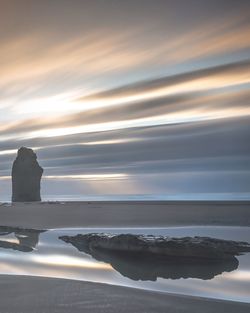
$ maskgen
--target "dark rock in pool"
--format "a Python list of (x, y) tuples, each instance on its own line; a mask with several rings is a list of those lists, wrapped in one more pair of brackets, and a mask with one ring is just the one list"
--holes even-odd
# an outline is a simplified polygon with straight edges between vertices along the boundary
[[(250, 251), (250, 246), (246, 243), (222, 240), (204, 237), (193, 237), (177, 238), (131, 235), (86, 234), (88, 235), (66, 236), (58, 237), (62, 240), (75, 246), (78, 250), (91, 255), (96, 260), (108, 263), (116, 270), (124, 276), (134, 280), (149, 280), (154, 281), (158, 278), (165, 278), (172, 279), (187, 278), (210, 279), (224, 272), (229, 272), (238, 268), (238, 261), (235, 256), (243, 252)], [(231, 251), (226, 257), (223, 254), (220, 258), (216, 249), (221, 249), (225, 251)], [(210, 255), (206, 254), (202, 254), (203, 246), (210, 251)], [(229, 246), (233, 247), (233, 252), (229, 248)], [(212, 249), (215, 256), (211, 256)]]
[(94, 250), (100, 250), (121, 252), (162, 256), (186, 258), (213, 259), (230, 259), (245, 252), (250, 252), (250, 245), (245, 242), (241, 242), (226, 240), (216, 239), (208, 237), (189, 237), (175, 238), (160, 236), (150, 236), (126, 234), (114, 235), (99, 233), (90, 233), (90, 234), (71, 236), (63, 236), (59, 238), (65, 241), (71, 243), (79, 249), (90, 254)]
[(41, 201), (40, 190), (40, 183), (43, 171), (42, 167), (38, 164), (36, 155), (33, 150), (28, 148), (23, 147), (18, 150), (17, 157), (13, 164), (12, 171), (12, 201), (15, 202)]

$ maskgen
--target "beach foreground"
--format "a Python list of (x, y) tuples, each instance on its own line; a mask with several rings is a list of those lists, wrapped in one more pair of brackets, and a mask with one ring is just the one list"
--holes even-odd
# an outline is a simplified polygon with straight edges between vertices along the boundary
[(0, 286), (1, 290), (0, 307), (2, 313), (12, 312), (10, 313), (54, 313), (58, 312), (63, 313), (89, 312), (94, 313), (112, 313), (121, 312), (132, 313), (151, 312), (164, 313), (168, 312), (197, 313), (223, 312), (232, 313), (245, 313), (249, 312), (250, 304), (193, 297), (168, 294), (116, 286), (68, 280), (35, 277), (19, 276), (9, 276), (1, 275)]
[(93, 202), (33, 202), (6, 204), (2, 203), (0, 207), (1, 225), (8, 226), (15, 226), (40, 229), (72, 227), (152, 227), (203, 225), (247, 226), (250, 226), (250, 202), (201, 201), (173, 201), (169, 202), (165, 201), (111, 201), (109, 202), (99, 201)]
[[(96, 283), (54, 278), (12, 275), (0, 275), (0, 313), (43, 313), (108, 312), (121, 312), (132, 313), (149, 312), (165, 313), (179, 312), (188, 313), (233, 312), (244, 313), (250, 311), (250, 303), (245, 303), (219, 300), (150, 291), (125, 287)], [(0, 207), (1, 225), (8, 226), (17, 226), (38, 229), (91, 227), (158, 227), (204, 225), (223, 226), (250, 226), (250, 217), (249, 202), (141, 202), (49, 202), (27, 203), (2, 203)]]

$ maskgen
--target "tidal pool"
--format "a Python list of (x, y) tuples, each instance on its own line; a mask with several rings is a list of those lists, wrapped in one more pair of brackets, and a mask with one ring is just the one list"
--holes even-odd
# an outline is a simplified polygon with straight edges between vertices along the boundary
[(191, 226), (187, 227), (149, 228), (91, 228), (57, 229), (44, 231), (40, 230), (21, 230), (17, 228), (0, 227), (0, 274), (25, 275), (53, 277), (105, 283), (166, 292), (246, 302), (250, 303), (250, 252), (237, 257), (238, 262), (229, 265), (226, 261), (207, 264), (167, 263), (159, 262), (153, 259), (118, 259), (108, 254), (101, 260), (79, 251), (73, 246), (62, 241), (59, 237), (65, 235), (72, 236), (81, 233), (102, 232), (118, 234), (125, 233), (171, 236), (175, 237), (192, 236), (207, 236), (222, 239), (250, 242), (250, 227), (238, 227)]

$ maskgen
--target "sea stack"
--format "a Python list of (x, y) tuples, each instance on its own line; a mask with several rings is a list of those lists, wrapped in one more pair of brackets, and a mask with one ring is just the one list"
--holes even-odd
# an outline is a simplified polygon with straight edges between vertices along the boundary
[(38, 164), (36, 155), (33, 150), (25, 147), (21, 147), (18, 151), (17, 157), (14, 162), (12, 168), (12, 202), (22, 202), (41, 201), (40, 190), (40, 184), (43, 171), (42, 167)]

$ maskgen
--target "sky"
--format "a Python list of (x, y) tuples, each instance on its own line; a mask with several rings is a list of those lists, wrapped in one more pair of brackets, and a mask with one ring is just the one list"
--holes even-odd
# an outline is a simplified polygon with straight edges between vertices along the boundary
[(18, 148), (25, 146), (35, 150), (40, 164), (44, 169), (41, 192), (43, 199), (72, 199), (106, 197), (138, 197), (151, 199), (178, 198), (250, 198), (250, 147), (249, 143), (250, 125), (250, 1), (212, 0), (154, 0), (42, 0), (0, 0), (0, 201), (11, 199), (11, 168)]

